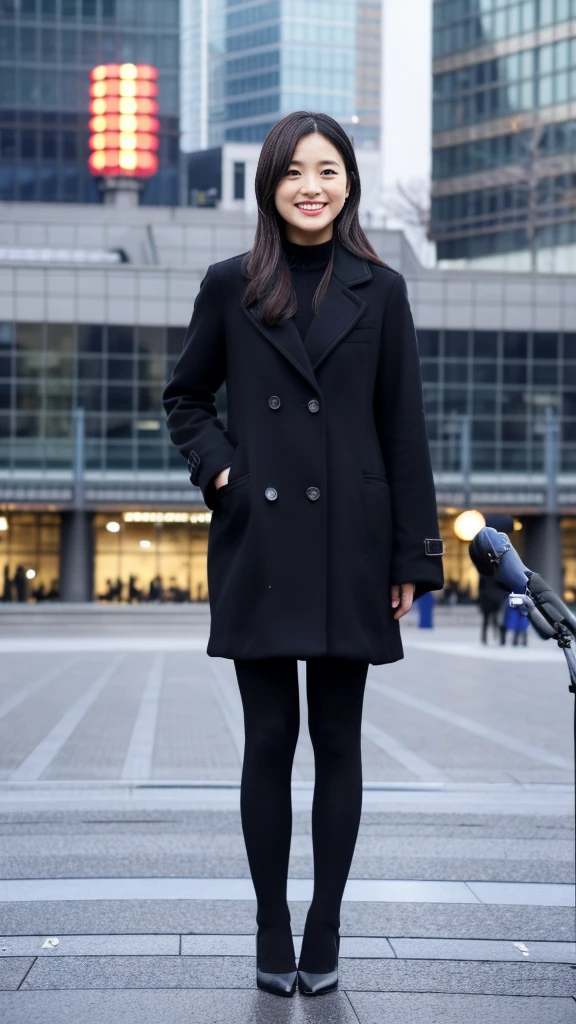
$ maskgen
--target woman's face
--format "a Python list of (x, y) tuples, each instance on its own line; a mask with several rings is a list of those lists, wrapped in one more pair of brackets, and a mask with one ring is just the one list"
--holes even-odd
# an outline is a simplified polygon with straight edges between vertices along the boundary
[[(317, 244), (329, 240), (333, 234), (333, 221), (341, 210), (349, 193), (349, 185), (342, 156), (333, 144), (320, 133), (314, 132), (301, 138), (295, 148), (289, 168), (275, 190), (275, 204), (286, 225), (286, 236), (288, 240), (298, 244)], [(313, 206), (309, 213), (301, 207)]]

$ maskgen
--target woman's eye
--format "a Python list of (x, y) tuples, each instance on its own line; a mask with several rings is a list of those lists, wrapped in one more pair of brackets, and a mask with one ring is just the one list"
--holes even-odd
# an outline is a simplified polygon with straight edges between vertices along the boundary
[[(324, 175), (327, 173), (332, 176), (336, 173), (333, 168), (327, 168), (320, 173)], [(289, 169), (287, 173), (288, 176), (292, 176), (300, 173), (296, 168), (292, 169)]]

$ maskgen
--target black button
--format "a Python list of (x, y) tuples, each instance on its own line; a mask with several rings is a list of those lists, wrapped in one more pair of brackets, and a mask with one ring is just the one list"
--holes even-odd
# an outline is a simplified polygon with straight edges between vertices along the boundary
[(268, 487), (265, 491), (265, 496), (270, 502), (276, 499), (278, 495), (276, 489), (272, 487)]
[(312, 486), (306, 489), (306, 495), (310, 501), (316, 501), (320, 496), (320, 490), (316, 487)]
[(308, 408), (311, 413), (317, 413), (320, 407), (318, 399), (311, 399), (308, 403)]
[(268, 403), (270, 408), (274, 410), (278, 409), (281, 404), (280, 398), (278, 396), (274, 395), (268, 398)]

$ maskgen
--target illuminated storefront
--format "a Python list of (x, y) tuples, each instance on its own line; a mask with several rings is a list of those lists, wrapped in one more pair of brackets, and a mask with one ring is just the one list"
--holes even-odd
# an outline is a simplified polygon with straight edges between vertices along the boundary
[(94, 521), (95, 539), (95, 594), (101, 600), (137, 601), (141, 600), (206, 601), (208, 597), (206, 569), (206, 557), (210, 512), (179, 512), (127, 511), (116, 517), (105, 514), (97, 514)]
[[(116, 512), (96, 512), (92, 520), (94, 539), (94, 599), (104, 602), (206, 602), (208, 598), (206, 558), (211, 511), (177, 511), (127, 510)], [(54, 512), (14, 511), (0, 514), (0, 600), (33, 600), (58, 599), (61, 547), (61, 515)], [(450, 514), (439, 514), (440, 533), (445, 543), (444, 569), (446, 585), (450, 588), (456, 583), (461, 600), (475, 600), (478, 588), (478, 575), (468, 555), (468, 544), (456, 536), (453, 526), (459, 510), (452, 510)], [(565, 601), (576, 601), (576, 515), (562, 517), (561, 522)], [(526, 560), (526, 536), (531, 517), (514, 518), (514, 528), (511, 538), (521, 558)]]

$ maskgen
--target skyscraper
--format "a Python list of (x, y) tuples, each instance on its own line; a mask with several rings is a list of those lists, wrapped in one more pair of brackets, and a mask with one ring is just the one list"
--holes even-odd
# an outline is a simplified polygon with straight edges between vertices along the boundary
[(159, 69), (160, 140), (160, 165), (158, 174), (146, 182), (141, 201), (146, 204), (176, 204), (178, 200), (179, 98), (179, 0), (0, 0), (0, 201), (99, 202), (98, 186), (88, 169), (89, 71), (100, 63), (149, 63)]
[(183, 0), (183, 71), (185, 86), (184, 140), (186, 149), (213, 147), (228, 142), (262, 142), (274, 124), (288, 112), (299, 109), (320, 110), (333, 116), (353, 134), (356, 148), (379, 149), (380, 139), (380, 68), (381, 0), (209, 0)]
[(432, 236), (436, 241), (439, 261), (480, 261), (481, 265), (513, 269), (576, 270), (576, 0), (434, 0), (434, 60)]

